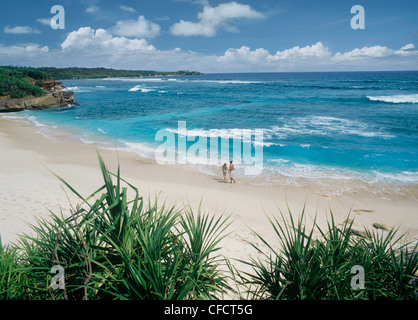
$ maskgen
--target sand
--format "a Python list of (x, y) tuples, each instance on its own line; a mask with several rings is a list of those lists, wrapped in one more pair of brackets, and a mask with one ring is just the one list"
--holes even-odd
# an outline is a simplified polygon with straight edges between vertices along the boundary
[[(139, 188), (141, 194), (146, 198), (158, 195), (159, 203), (166, 202), (180, 207), (184, 204), (189, 204), (196, 211), (201, 203), (201, 210), (218, 216), (223, 215), (228, 216), (232, 223), (229, 229), (230, 233), (222, 243), (222, 254), (229, 258), (246, 259), (255, 255), (255, 251), (247, 242), (263, 247), (261, 241), (253, 234), (252, 229), (273, 243), (278, 243), (266, 216), (278, 215), (279, 209), (286, 211), (288, 206), (296, 217), (306, 205), (307, 225), (315, 215), (319, 224), (323, 226), (329, 217), (331, 209), (337, 223), (342, 223), (349, 215), (354, 221), (354, 228), (360, 230), (366, 227), (372, 229), (383, 225), (387, 227), (398, 227), (402, 233), (406, 233), (409, 240), (416, 242), (418, 238), (418, 209), (417, 194), (412, 198), (395, 194), (378, 195), (360, 186), (338, 196), (328, 191), (341, 186), (329, 184), (326, 192), (312, 184), (304, 187), (292, 186), (254, 186), (237, 176), (238, 184), (223, 183), (220, 169), (218, 177), (212, 176), (172, 166), (157, 165), (154, 161), (144, 159), (132, 153), (116, 150), (100, 149), (101, 153), (111, 171), (115, 172), (120, 162), (122, 177)], [(39, 133), (39, 128), (29, 124), (0, 119), (0, 233), (3, 244), (16, 242), (20, 233), (32, 233), (29, 224), (36, 223), (36, 218), (47, 218), (51, 215), (48, 210), (57, 213), (69, 214), (70, 203), (74, 206), (80, 202), (51, 172), (58, 174), (86, 197), (102, 185), (95, 145), (87, 145), (73, 139), (63, 131), (59, 139), (51, 140)]]

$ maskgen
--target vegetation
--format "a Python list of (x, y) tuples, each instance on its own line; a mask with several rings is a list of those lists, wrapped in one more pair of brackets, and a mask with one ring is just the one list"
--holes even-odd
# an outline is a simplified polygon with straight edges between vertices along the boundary
[[(141, 300), (180, 299), (215, 299), (227, 289), (226, 278), (219, 270), (219, 265), (223, 264), (223, 258), (217, 254), (218, 245), (228, 224), (226, 219), (220, 218), (216, 219), (199, 211), (195, 214), (191, 209), (179, 210), (172, 207), (158, 206), (157, 202), (146, 204), (136, 188), (120, 178), (119, 171), (117, 175), (110, 174), (99, 154), (99, 160), (105, 184), (89, 197), (84, 198), (64, 181), (59, 179), (81, 199), (82, 205), (72, 209), (70, 218), (65, 218), (52, 213), (53, 221), (39, 220), (39, 226), (32, 226), (36, 232), (35, 237), (22, 236), (18, 248), (2, 247), (0, 259), (0, 277), (7, 280), (1, 281), (0, 296), (4, 299), (137, 299)], [(51, 290), (51, 268), (55, 265), (61, 265), (65, 270), (65, 290)], [(135, 193), (134, 199), (128, 202), (128, 188)], [(116, 183), (112, 183), (112, 176), (116, 176)], [(128, 187), (121, 187), (124, 181)]]
[(75, 79), (121, 77), (138, 77), (161, 76), (171, 76), (198, 75), (202, 73), (191, 71), (162, 72), (142, 70), (138, 71), (132, 70), (120, 70), (101, 68), (60, 68), (48, 67), (36, 68), (7, 66), (2, 66), (0, 69), (0, 97), (21, 98), (31, 95), (37, 97), (41, 96), (45, 93), (41, 86), (43, 80), (71, 79)]
[[(44, 67), (33, 69), (46, 74), (51, 78), (56, 80), (58, 79), (62, 80), (67, 79), (85, 79), (117, 77), (138, 77), (161, 76), (172, 76), (195, 75), (200, 75), (201, 73), (194, 71), (180, 71), (168, 72), (145, 70), (120, 70), (104, 68), (82, 68), (76, 67), (64, 68)], [(1, 68), (16, 69), (20, 70), (20, 67), (9, 67), (3, 67)]]
[(5, 96), (10, 96), (10, 98), (22, 98), (29, 95), (32, 95), (36, 97), (42, 96), (44, 94), (44, 90), (40, 86), (40, 81), (48, 79), (48, 75), (43, 71), (31, 68), (20, 68), (15, 70), (13, 69), (0, 68), (0, 97)]
[[(189, 207), (179, 209), (145, 201), (136, 188), (120, 177), (120, 169), (115, 175), (109, 172), (102, 158), (98, 156), (104, 183), (97, 191), (85, 198), (66, 182), (58, 177), (63, 184), (80, 199), (81, 204), (72, 209), (69, 217), (52, 213), (52, 220), (39, 220), (38, 225), (34, 226), (35, 236), (22, 235), (18, 245), (0, 246), (0, 299), (67, 299), (71, 300), (94, 299), (138, 299), (142, 300), (177, 299), (221, 299), (225, 292), (231, 293), (231, 280), (245, 289), (234, 292), (242, 299), (245, 292), (250, 299), (417, 299), (417, 285), (415, 273), (418, 269), (417, 247), (410, 249), (396, 235), (396, 230), (390, 231), (386, 237), (370, 231), (363, 235), (357, 235), (348, 222), (341, 226), (336, 225), (332, 217), (324, 231), (314, 222), (314, 228), (308, 232), (304, 223), (304, 211), (296, 222), (290, 211), (288, 220), (281, 211), (281, 221), (277, 218), (269, 219), (279, 242), (273, 244), (258, 236), (269, 250), (265, 252), (258, 246), (251, 244), (260, 253), (260, 258), (240, 261), (252, 267), (253, 272), (245, 272), (232, 268), (230, 262), (219, 254), (220, 242), (227, 234), (229, 218), (216, 218), (199, 210), (195, 212)], [(53, 289), (51, 267), (61, 265), (65, 271), (65, 285), (63, 289)], [(357, 265), (363, 267), (365, 272), (364, 288), (353, 289), (351, 269)], [(134, 194), (132, 200), (128, 200), (128, 190)], [(314, 231), (318, 231), (319, 237), (314, 237)]]
[[(246, 263), (253, 267), (255, 274), (241, 273), (242, 281), (250, 288), (247, 292), (254, 298), (259, 299), (337, 300), (358, 299), (370, 300), (391, 299), (418, 299), (418, 286), (416, 274), (418, 270), (418, 258), (417, 245), (412, 249), (408, 249), (408, 244), (401, 244), (402, 236), (396, 237), (397, 230), (393, 229), (384, 235), (366, 229), (365, 235), (359, 235), (352, 228), (352, 223), (347, 220), (342, 227), (336, 225), (331, 213), (331, 220), (327, 226), (327, 230), (323, 230), (314, 222), (314, 228), (308, 231), (304, 223), (304, 211), (298, 221), (294, 220), (289, 210), (289, 222), (281, 211), (281, 223), (277, 218), (269, 219), (280, 244), (280, 250), (275, 249), (258, 234), (259, 239), (269, 248), (270, 252), (264, 252), (257, 246), (252, 245), (265, 259), (252, 259)], [(358, 266), (364, 271), (364, 283), (352, 283)], [(317, 240), (313, 238), (314, 231), (319, 231), (320, 236)]]

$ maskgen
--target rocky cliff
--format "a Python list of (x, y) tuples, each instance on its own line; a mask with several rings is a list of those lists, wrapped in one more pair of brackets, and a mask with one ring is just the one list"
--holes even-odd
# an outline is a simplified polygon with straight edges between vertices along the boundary
[(41, 86), (45, 93), (43, 96), (39, 97), (29, 96), (22, 98), (17, 99), (7, 98), (0, 98), (0, 112), (13, 112), (27, 110), (37, 110), (54, 109), (68, 106), (72, 104), (76, 104), (74, 101), (74, 93), (71, 91), (65, 91), (62, 82), (57, 82), (53, 80), (46, 80), (41, 83)]

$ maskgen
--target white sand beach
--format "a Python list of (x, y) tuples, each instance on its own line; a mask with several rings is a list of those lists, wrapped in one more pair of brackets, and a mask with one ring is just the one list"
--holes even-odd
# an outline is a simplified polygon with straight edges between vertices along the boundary
[[(118, 163), (120, 163), (122, 177), (139, 188), (140, 193), (146, 198), (158, 195), (159, 203), (166, 202), (180, 207), (187, 202), (196, 210), (201, 202), (203, 211), (218, 215), (230, 216), (232, 223), (229, 230), (231, 234), (222, 242), (222, 253), (228, 257), (242, 259), (253, 255), (254, 251), (246, 241), (261, 245), (260, 241), (252, 234), (250, 228), (269, 240), (276, 241), (266, 215), (278, 214), (280, 209), (286, 212), (288, 205), (294, 215), (299, 214), (306, 203), (307, 218), (316, 216), (318, 223), (323, 225), (329, 217), (330, 208), (337, 223), (342, 223), (351, 211), (350, 219), (354, 219), (354, 228), (360, 230), (364, 227), (371, 228), (374, 223), (384, 224), (391, 227), (399, 227), (401, 233), (407, 233), (408, 240), (418, 241), (418, 204), (416, 200), (396, 194), (379, 196), (369, 190), (355, 189), (337, 196), (319, 192), (317, 186), (298, 187), (294, 186), (253, 186), (237, 177), (238, 184), (222, 183), (222, 173), (219, 169), (219, 178), (170, 166), (163, 166), (142, 158), (134, 154), (115, 150), (101, 149), (101, 153), (111, 171), (116, 172)], [(80, 201), (58, 181), (50, 170), (64, 179), (83, 195), (87, 196), (97, 189), (102, 183), (95, 147), (71, 139), (63, 132), (60, 139), (54, 140), (47, 139), (32, 125), (0, 119), (0, 233), (3, 243), (11, 243), (17, 240), (18, 233), (30, 232), (29, 224), (35, 223), (37, 218), (48, 218), (50, 210), (58, 214), (61, 209), (64, 214), (69, 213), (70, 203), (74, 206)]]

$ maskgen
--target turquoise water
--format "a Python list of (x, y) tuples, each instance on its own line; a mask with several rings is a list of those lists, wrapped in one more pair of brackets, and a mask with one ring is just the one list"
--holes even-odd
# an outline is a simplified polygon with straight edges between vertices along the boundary
[[(154, 150), (163, 143), (156, 140), (156, 133), (162, 130), (179, 138), (178, 122), (185, 120), (189, 136), (205, 137), (212, 130), (217, 137), (225, 139), (241, 136), (242, 129), (263, 130), (262, 154), (263, 158), (263, 172), (253, 179), (273, 183), (296, 183), (298, 178), (309, 179), (331, 178), (346, 181), (354, 178), (372, 182), (378, 181), (391, 184), (418, 184), (418, 72), (343, 72), (337, 73), (263, 73), (241, 74), (211, 74), (198, 76), (118, 79), (64, 80), (65, 87), (75, 92), (75, 100), (79, 105), (59, 110), (39, 111), (27, 111), (4, 116), (30, 120), (42, 128), (42, 132), (47, 135), (49, 129), (65, 128), (85, 143), (97, 143), (121, 148), (149, 158), (154, 158)], [(220, 170), (217, 165), (199, 165), (200, 170), (215, 174)], [(237, 162), (238, 172), (245, 165)], [(255, 148), (255, 140), (246, 143)], [(187, 142), (187, 148), (194, 144), (193, 140)], [(181, 150), (176, 150), (179, 160)], [(226, 161), (225, 157), (218, 162)]]

